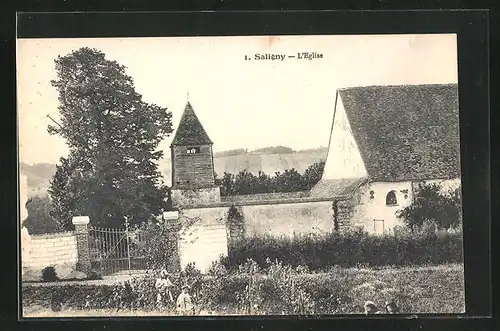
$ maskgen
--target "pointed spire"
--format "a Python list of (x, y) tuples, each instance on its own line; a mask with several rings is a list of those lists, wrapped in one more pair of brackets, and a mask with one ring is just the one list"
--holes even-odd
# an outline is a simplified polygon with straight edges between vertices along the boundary
[(198, 118), (192, 106), (188, 100), (183, 113), (181, 117), (180, 122), (174, 136), (171, 146), (180, 145), (211, 145), (213, 144)]

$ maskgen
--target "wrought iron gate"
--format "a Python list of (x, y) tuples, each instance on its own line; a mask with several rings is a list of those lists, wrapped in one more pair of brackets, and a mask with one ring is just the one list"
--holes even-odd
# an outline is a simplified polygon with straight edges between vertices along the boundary
[(113, 229), (111, 228), (100, 228), (91, 226), (89, 229), (89, 245), (91, 264), (94, 270), (99, 270), (102, 275), (108, 275), (122, 271), (143, 270), (147, 269), (146, 263), (147, 258), (140, 247), (146, 244), (141, 238), (141, 230), (136, 230), (130, 231), (127, 222), (124, 228)]

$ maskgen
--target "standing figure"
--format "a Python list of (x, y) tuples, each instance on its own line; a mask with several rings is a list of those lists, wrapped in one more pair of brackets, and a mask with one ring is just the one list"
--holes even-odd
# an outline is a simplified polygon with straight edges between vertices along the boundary
[(173, 303), (173, 297), (171, 291), (172, 286), (173, 288), (173, 283), (171, 282), (167, 271), (166, 270), (162, 270), (159, 277), (156, 281), (155, 286), (158, 292), (157, 293), (157, 305), (160, 310), (163, 306), (163, 303), (166, 297), (166, 299), (171, 303)]
[(189, 288), (186, 284), (182, 287), (182, 291), (178, 297), (176, 302), (177, 306), (177, 312), (182, 315), (191, 315), (195, 313), (195, 308), (192, 302), (191, 296), (188, 292)]
[(121, 307), (125, 309), (131, 309), (134, 301), (135, 301), (134, 294), (134, 290), (130, 281), (125, 281), (122, 283), (121, 294)]

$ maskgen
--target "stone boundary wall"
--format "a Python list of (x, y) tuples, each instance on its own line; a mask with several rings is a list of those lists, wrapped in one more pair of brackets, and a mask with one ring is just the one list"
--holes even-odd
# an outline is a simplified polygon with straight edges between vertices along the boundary
[(284, 192), (268, 193), (264, 193), (241, 195), (231, 195), (221, 196), (221, 202), (230, 203), (243, 203), (253, 201), (265, 201), (278, 200), (285, 201), (288, 199), (296, 199), (305, 198), (309, 196), (310, 191), (298, 191), (296, 192)]
[(67, 265), (69, 264), (76, 265), (78, 253), (76, 235), (72, 232), (65, 232), (59, 233), (37, 235), (30, 235), (29, 253), (26, 260), (22, 260), (23, 268), (27, 270), (34, 271), (41, 270), (48, 266)]
[[(317, 198), (303, 198), (297, 199), (258, 201), (248, 201), (236, 203), (228, 203), (205, 206), (200, 206), (185, 208), (180, 211), (181, 217), (198, 218), (198, 225), (208, 226), (225, 223), (228, 228), (228, 242), (232, 243), (244, 237), (256, 235), (270, 235), (277, 236), (294, 234), (326, 233), (335, 230), (335, 215), (334, 203), (331, 199)], [(243, 219), (228, 223), (228, 211), (233, 205), (239, 212)], [(341, 207), (342, 218), (347, 217), (344, 213), (345, 209)]]
[(230, 201), (226, 201), (218, 203), (204, 204), (195, 204), (183, 206), (182, 209), (196, 209), (209, 208), (230, 207), (231, 205), (240, 206), (270, 205), (291, 204), (296, 204), (318, 202), (324, 202), (338, 200), (343, 200), (347, 197), (342, 196), (340, 197), (331, 198), (317, 197), (308, 197), (296, 198), (276, 199), (260, 200), (236, 201), (238, 200)]

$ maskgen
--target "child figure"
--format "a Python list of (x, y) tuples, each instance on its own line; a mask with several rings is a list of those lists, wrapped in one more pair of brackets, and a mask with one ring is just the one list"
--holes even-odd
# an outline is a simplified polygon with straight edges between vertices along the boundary
[(389, 301), (387, 302), (386, 303), (386, 310), (388, 314), (399, 314), (399, 309), (397, 305), (396, 305), (394, 301)]
[(176, 302), (177, 306), (177, 310), (179, 314), (184, 315), (191, 315), (195, 313), (195, 308), (192, 302), (190, 294), (188, 292), (189, 288), (186, 284), (182, 287), (182, 291), (178, 297)]
[(168, 302), (173, 303), (173, 297), (171, 291), (172, 286), (173, 288), (173, 283), (170, 281), (168, 273), (165, 269), (160, 272), (160, 277), (156, 279), (155, 287), (158, 291), (157, 296), (157, 304), (158, 308), (162, 308), (164, 299), (165, 297), (170, 301)]

